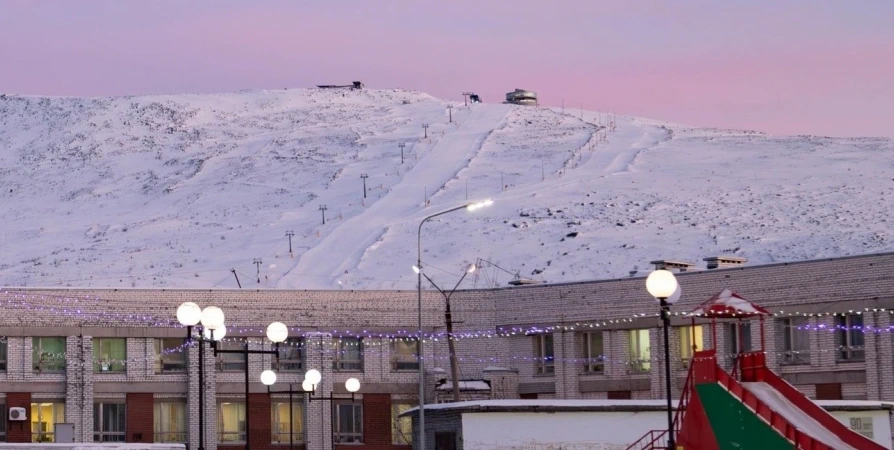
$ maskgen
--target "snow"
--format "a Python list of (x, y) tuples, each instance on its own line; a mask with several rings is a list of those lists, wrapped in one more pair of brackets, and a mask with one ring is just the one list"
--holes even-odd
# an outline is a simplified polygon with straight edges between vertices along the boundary
[(705, 315), (716, 317), (740, 317), (762, 315), (770, 315), (765, 309), (755, 305), (729, 289), (725, 289), (688, 314), (696, 316)]
[(762, 382), (746, 382), (742, 385), (755, 395), (771, 409), (782, 416), (795, 427), (802, 432), (814, 438), (835, 449), (845, 450), (854, 448), (843, 441), (835, 434), (823, 426), (769, 385)]
[[(459, 385), (460, 391), (488, 391), (492, 388), (490, 386), (487, 382), (480, 380), (472, 380), (466, 381), (460, 380)], [(453, 385), (452, 381), (447, 381), (436, 388), (443, 391), (448, 391), (453, 389)]]
[[(506, 399), (502, 400), (488, 400), (453, 402), (449, 403), (428, 404), (424, 405), (425, 410), (470, 409), (490, 408), (494, 409), (505, 408), (534, 408), (577, 409), (622, 408), (626, 407), (633, 408), (666, 408), (666, 400), (568, 400), (546, 399), (529, 400), (525, 399)], [(404, 414), (408, 414), (419, 409), (418, 407), (407, 410)], [(676, 401), (673, 407), (676, 410)]]
[[(100, 98), (53, 98), (0, 95), (0, 214), (3, 230), (1, 275), (6, 286), (236, 288), (234, 268), (243, 287), (313, 289), (415, 289), (416, 231), (423, 217), (470, 201), (493, 198), (494, 205), (471, 213), (463, 210), (428, 221), (422, 233), (423, 265), (437, 283), (456, 283), (464, 266), (478, 261), (482, 268), (466, 278), (461, 288), (503, 286), (516, 276), (555, 283), (646, 274), (649, 260), (668, 259), (696, 262), (721, 254), (748, 258), (750, 265), (893, 250), (888, 205), (894, 189), (894, 140), (878, 138), (778, 137), (747, 131), (702, 129), (631, 117), (617, 117), (617, 131), (606, 131), (604, 114), (496, 104), (454, 105), (453, 123), (448, 123), (447, 102), (415, 91), (288, 89), (214, 94)], [(291, 256), (286, 231), (294, 231)], [(365, 200), (361, 174), (368, 174)], [(399, 143), (407, 143), (401, 165)], [(422, 123), (431, 124), (424, 140)], [(319, 207), (326, 205), (324, 226)]]

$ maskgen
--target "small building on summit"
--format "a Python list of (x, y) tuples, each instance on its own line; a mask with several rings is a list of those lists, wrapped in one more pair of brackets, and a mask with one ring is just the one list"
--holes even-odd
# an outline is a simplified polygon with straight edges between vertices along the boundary
[(355, 81), (350, 85), (317, 85), (318, 88), (325, 89), (341, 88), (360, 89), (364, 89), (364, 84), (359, 81)]
[(504, 103), (523, 105), (536, 106), (538, 105), (538, 101), (536, 92), (519, 89), (518, 88), (513, 91), (506, 94), (506, 102)]

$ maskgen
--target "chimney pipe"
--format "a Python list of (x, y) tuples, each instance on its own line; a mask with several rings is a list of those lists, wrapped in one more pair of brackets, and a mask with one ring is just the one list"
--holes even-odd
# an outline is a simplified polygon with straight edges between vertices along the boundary
[(730, 256), (717, 256), (705, 258), (702, 260), (707, 262), (707, 269), (718, 269), (740, 267), (744, 265), (748, 260), (747, 258)]

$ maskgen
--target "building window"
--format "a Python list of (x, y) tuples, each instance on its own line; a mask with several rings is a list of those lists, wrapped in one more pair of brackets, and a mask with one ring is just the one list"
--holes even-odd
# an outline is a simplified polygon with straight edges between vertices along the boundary
[(808, 319), (804, 317), (795, 317), (782, 319), (783, 331), (783, 349), (781, 364), (810, 364), (810, 348), (809, 335), (806, 328), (808, 325)]
[(159, 402), (154, 404), (154, 442), (159, 443), (186, 443), (187, 438), (186, 411), (186, 403), (180, 402)]
[(0, 371), (6, 371), (7, 369), (8, 340), (8, 337), (0, 337)]
[(751, 322), (736, 322), (734, 323), (727, 323), (725, 328), (727, 337), (727, 349), (729, 356), (752, 351), (752, 347)]
[(704, 349), (703, 338), (703, 328), (700, 324), (695, 326), (685, 326), (679, 327), (680, 335), (680, 351), (682, 364), (684, 368), (688, 367), (691, 359), (696, 351), (700, 351)]
[(219, 404), (218, 413), (219, 422), (218, 426), (219, 432), (219, 442), (223, 444), (244, 443), (246, 438), (246, 423), (245, 404), (242, 402), (224, 402)]
[(864, 345), (863, 316), (856, 314), (849, 314), (841, 316), (835, 316), (836, 334), (837, 345), (839, 346), (838, 357), (839, 361), (864, 361)]
[(94, 442), (125, 442), (125, 433), (126, 405), (122, 403), (96, 403), (94, 406)]
[(361, 338), (357, 337), (341, 337), (336, 340), (336, 352), (333, 359), (333, 370), (338, 371), (363, 371), (363, 343)]
[(335, 403), (335, 410), (336, 417), (334, 421), (335, 427), (333, 440), (337, 443), (363, 443), (363, 415), (362, 404), (356, 403)]
[[(304, 408), (303, 403), (297, 402), (292, 402), (292, 409), (290, 414), (288, 402), (273, 402), (271, 405), (272, 422), (271, 427), (273, 444), (280, 444), (299, 443), (304, 442)], [(290, 439), (290, 419), (291, 421), (291, 442)]]
[(629, 363), (631, 372), (645, 372), (650, 370), (651, 366), (650, 337), (649, 329), (637, 329), (635, 330), (630, 330), (629, 334), (630, 346), (629, 351), (630, 359)]
[(56, 423), (64, 423), (64, 403), (50, 403), (31, 403), (31, 412), (30, 416), (32, 437), (32, 442), (37, 443), (50, 443), (55, 441), (54, 436), (54, 427)]
[(7, 442), (6, 433), (7, 420), (4, 419), (7, 417), (7, 412), (6, 408), (4, 404), (0, 404), (0, 442)]
[(154, 341), (155, 352), (154, 353), (154, 369), (156, 374), (175, 372), (184, 372), (186, 367), (185, 339), (175, 338), (156, 338)]
[(98, 338), (94, 340), (93, 348), (94, 358), (94, 372), (124, 372), (126, 369), (126, 338)]
[[(219, 353), (217, 357), (218, 359), (218, 370), (222, 372), (244, 372), (246, 365), (246, 353)], [(239, 340), (235, 341), (224, 341), (218, 342), (218, 349), (232, 351), (232, 350), (241, 351), (245, 349), (247, 342), (243, 340)]]
[(412, 445), (413, 437), (412, 421), (410, 416), (400, 417), (401, 414), (414, 407), (414, 404), (404, 403), (392, 403), (392, 444), (397, 445)]
[(607, 391), (607, 400), (632, 400), (632, 392), (628, 390), (623, 390), (621, 391)]
[(588, 373), (603, 373), (605, 357), (604, 353), (603, 332), (588, 332), (582, 334), (583, 338), (583, 357), (585, 360), (584, 371)]
[(540, 334), (533, 336), (534, 343), (535, 363), (535, 374), (542, 375), (553, 374), (555, 370), (554, 361), (554, 355), (553, 334)]
[(418, 340), (414, 338), (412, 339), (401, 339), (391, 339), (392, 356), (391, 361), (393, 371), (413, 371), (418, 370)]
[(291, 371), (299, 371), (303, 369), (304, 353), (305, 343), (303, 338), (299, 337), (289, 337), (279, 347), (279, 356), (277, 364), (277, 370), (282, 372)]
[(66, 341), (64, 337), (34, 337), (32, 345), (32, 358), (33, 368), (35, 372), (63, 372), (65, 367)]

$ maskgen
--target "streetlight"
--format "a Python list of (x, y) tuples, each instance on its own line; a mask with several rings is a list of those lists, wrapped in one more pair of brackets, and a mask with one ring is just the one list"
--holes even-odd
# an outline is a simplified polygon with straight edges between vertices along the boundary
[(452, 290), (448, 293), (439, 287), (436, 283), (417, 267), (412, 267), (416, 273), (421, 273), (445, 298), (446, 307), (445, 308), (445, 321), (447, 332), (448, 349), (450, 361), (453, 392), (453, 397), (455, 402), (460, 402), (460, 398), (459, 375), (458, 362), (455, 349), (455, 342), (453, 336), (453, 324), (450, 303), (450, 298), (467, 275), (474, 272), (477, 268), (475, 264), (469, 264), (461, 277)]
[(418, 349), (419, 371), (418, 390), (419, 424), (419, 444), (418, 448), (425, 449), (424, 412), (424, 367), (422, 333), (422, 272), (423, 266), (421, 260), (422, 247), (421, 234), (422, 227), (426, 221), (438, 216), (463, 209), (470, 211), (470, 212), (493, 204), (492, 200), (488, 199), (483, 201), (470, 203), (430, 215), (424, 218), (420, 223), (417, 232), (418, 253), (417, 254), (417, 264), (414, 268), (417, 274), (418, 328), (417, 351)]
[[(310, 369), (305, 374), (305, 378), (302, 384), (302, 391), (305, 395), (308, 402), (317, 401), (329, 401), (331, 405), (334, 401), (341, 400), (347, 400), (347, 398), (336, 397), (332, 391), (328, 397), (316, 396), (316, 388), (320, 383), (322, 378), (320, 372), (315, 369)], [(345, 381), (345, 388), (351, 395), (350, 401), (355, 403), (355, 394), (360, 390), (361, 382), (356, 378), (350, 378)], [(292, 420), (291, 414), (292, 408), (292, 395), (299, 392), (294, 391), (291, 384), (289, 384), (290, 418), (290, 436), (292, 432), (291, 424)], [(333, 426), (334, 418), (330, 422), (330, 438), (334, 438)], [(275, 393), (270, 390), (268, 384), (268, 392)], [(321, 442), (321, 449), (325, 443)], [(333, 441), (333, 447), (337, 444)], [(332, 416), (337, 416), (333, 412)]]
[(668, 433), (668, 448), (675, 449), (675, 443), (673, 425), (670, 358), (669, 353), (669, 329), (670, 323), (669, 312), (670, 304), (676, 301), (680, 297), (675, 294), (679, 287), (678, 283), (672, 272), (665, 270), (655, 270), (646, 278), (646, 287), (649, 293), (658, 300), (660, 305), (664, 331), (664, 348), (666, 391), (667, 397)]

